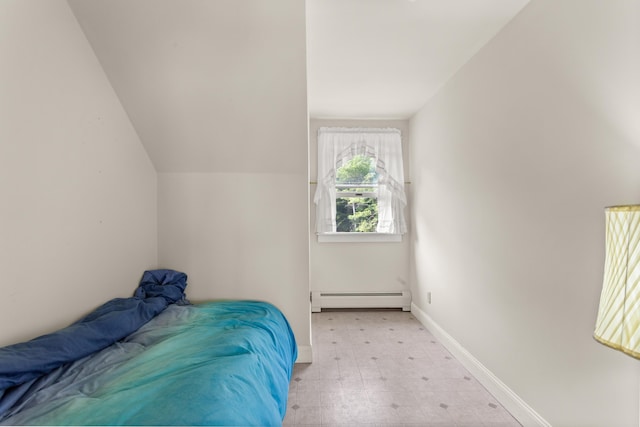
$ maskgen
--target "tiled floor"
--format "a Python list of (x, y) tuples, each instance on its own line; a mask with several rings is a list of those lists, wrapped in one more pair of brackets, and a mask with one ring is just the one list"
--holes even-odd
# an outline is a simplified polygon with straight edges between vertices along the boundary
[(383, 311), (326, 311), (312, 314), (314, 364), (296, 364), (290, 387), (287, 413), (283, 425), (288, 426), (368, 426), (513, 427), (521, 426), (409, 312)]

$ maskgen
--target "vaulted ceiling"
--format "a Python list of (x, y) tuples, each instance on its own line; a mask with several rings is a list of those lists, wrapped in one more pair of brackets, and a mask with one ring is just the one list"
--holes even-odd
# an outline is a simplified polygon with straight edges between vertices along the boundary
[[(141, 140), (159, 172), (260, 172), (297, 170), (282, 155), (291, 145), (279, 145), (277, 134), (290, 126), (300, 126), (308, 116), (339, 118), (409, 118), (476, 52), (525, 6), (527, 0), (294, 0), (68, 0), (73, 11)], [(300, 141), (301, 149), (306, 149), (306, 141)], [(250, 151), (244, 145), (252, 140)]]

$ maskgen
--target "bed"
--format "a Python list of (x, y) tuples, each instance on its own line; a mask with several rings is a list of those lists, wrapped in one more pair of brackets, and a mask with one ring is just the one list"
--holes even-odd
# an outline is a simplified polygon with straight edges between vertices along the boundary
[(226, 426), (280, 426), (285, 414), (289, 383), (297, 353), (295, 339), (286, 318), (274, 305), (257, 301), (217, 301), (191, 305), (184, 297), (186, 274), (170, 270), (146, 271), (133, 297), (111, 300), (69, 327), (27, 342), (0, 348), (0, 425), (203, 425)]

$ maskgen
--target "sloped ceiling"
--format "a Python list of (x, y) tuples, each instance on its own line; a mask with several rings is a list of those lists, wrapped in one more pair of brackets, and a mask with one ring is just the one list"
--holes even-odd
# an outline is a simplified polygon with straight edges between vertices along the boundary
[(349, 118), (408, 118), (420, 108), (435, 91), (524, 6), (527, 0), (258, 0), (67, 0), (138, 133), (158, 172), (300, 172), (302, 166), (289, 161), (291, 149), (306, 150), (306, 138), (301, 138), (299, 148), (293, 148), (290, 139), (277, 137), (283, 133), (302, 134), (309, 113), (312, 117)]
[(527, 4), (527, 0), (307, 0), (308, 70), (309, 109), (311, 117), (350, 118), (408, 118), (418, 111), (441, 86)]
[[(289, 159), (306, 158), (306, 66), (304, 1), (295, 0), (68, 0), (72, 9), (158, 172), (297, 173), (306, 173), (306, 165)], [(291, 135), (298, 135), (301, 141), (291, 141)]]

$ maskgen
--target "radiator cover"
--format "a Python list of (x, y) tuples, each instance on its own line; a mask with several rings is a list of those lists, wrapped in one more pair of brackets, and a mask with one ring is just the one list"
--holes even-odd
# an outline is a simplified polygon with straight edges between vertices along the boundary
[(311, 298), (312, 312), (319, 312), (324, 308), (402, 308), (403, 311), (411, 311), (411, 292), (406, 290), (404, 291), (378, 292), (333, 292), (311, 291)]

